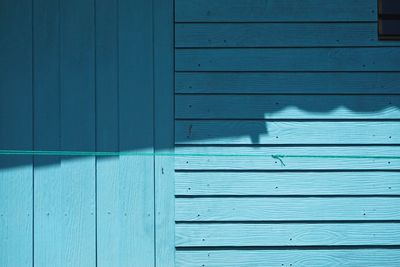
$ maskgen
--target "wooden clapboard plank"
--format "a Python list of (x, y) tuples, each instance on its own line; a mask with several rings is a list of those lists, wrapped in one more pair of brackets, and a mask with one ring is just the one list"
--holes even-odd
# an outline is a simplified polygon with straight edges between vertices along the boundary
[[(60, 102), (60, 108), (61, 150), (68, 151), (95, 151), (95, 49), (94, 0), (88, 0), (60, 1), (60, 47)], [(59, 247), (63, 249), (59, 258), (59, 266), (92, 266), (96, 263), (95, 200), (95, 157), (83, 157), (75, 158), (63, 156), (60, 165), (61, 171), (59, 189), (62, 193), (57, 196), (60, 200), (59, 212), (62, 218), (59, 222), (62, 226), (62, 233), (52, 233), (55, 238), (54, 243), (58, 243), (55, 248)], [(59, 204), (55, 201), (54, 206)]]
[[(0, 149), (5, 150), (13, 149), (28, 150), (33, 149), (32, 136), (33, 121), (32, 116), (32, 49), (32, 1), (22, 0), (6, 0), (0, 2), (0, 139)], [(33, 262), (32, 248), (33, 240), (33, 218), (32, 201), (33, 197), (32, 184), (33, 165), (31, 156), (20, 156), (0, 155), (0, 266), (18, 267), (23, 266), (32, 266)]]
[[(60, 5), (59, 1), (43, 0), (36, 0), (34, 6), (34, 68), (34, 129), (34, 150), (44, 150), (57, 151), (61, 150), (60, 107), (60, 46)], [(34, 177), (34, 211), (35, 215), (34, 226), (34, 266), (51, 266), (55, 265), (64, 266), (67, 258), (65, 251), (67, 245), (66, 241), (67, 235), (64, 230), (68, 225), (68, 215), (65, 211), (69, 209), (65, 194), (67, 193), (63, 186), (67, 178), (61, 166), (61, 158), (57, 156), (35, 156)], [(76, 252), (70, 247), (71, 251)]]
[(175, 236), (174, 207), (174, 157), (168, 157), (158, 156), (158, 153), (174, 153), (174, 42), (173, 38), (174, 34), (173, 22), (174, 18), (174, 0), (154, 0), (154, 112), (154, 144), (156, 155), (154, 158), (155, 192), (155, 266), (173, 267), (175, 264), (175, 246), (174, 242)]
[(302, 223), (290, 224), (218, 224), (176, 224), (176, 236), (175, 243), (177, 247), (205, 247), (210, 246), (214, 247), (223, 246), (266, 246), (270, 247), (277, 246), (323, 246), (380, 245), (399, 245), (400, 239), (400, 223), (351, 223), (307, 224)]
[(177, 198), (175, 208), (175, 217), (176, 221), (305, 221), (325, 221), (372, 220), (400, 220), (400, 198), (372, 197), (336, 197), (332, 198), (314, 197), (289, 198), (281, 197), (253, 197), (245, 198), (225, 197), (223, 198)]
[(217, 267), (229, 267), (233, 266), (242, 267), (263, 267), (268, 266), (272, 267), (293, 266), (311, 267), (326, 266), (344, 266), (348, 267), (353, 266), (378, 267), (380, 266), (397, 267), (399, 262), (400, 250), (396, 249), (337, 249), (333, 250), (327, 249), (323, 250), (320, 249), (316, 250), (222, 250), (216, 251), (212, 250), (192, 251), (177, 251), (176, 256), (176, 267), (196, 267), (200, 266)]
[(400, 71), (400, 47), (391, 47), (387, 48), (375, 47), (368, 48), (241, 48), (219, 49), (214, 48), (206, 49), (176, 49), (176, 64), (175, 69), (178, 71)]
[(287, 195), (400, 195), (400, 173), (396, 172), (254, 172), (177, 172), (175, 175), (175, 194), (180, 195)]
[[(154, 153), (154, 117), (153, 44), (153, 6), (152, 1), (143, 0), (137, 1), (119, 0), (118, 10), (119, 14), (118, 48), (119, 70), (119, 151), (128, 151), (150, 153)], [(137, 266), (154, 266), (154, 240), (155, 236), (154, 229), (154, 156), (120, 156), (119, 186), (121, 189), (119, 201), (119, 208), (115, 211), (121, 219), (125, 217), (122, 224), (113, 230), (119, 233), (120, 241), (123, 245), (116, 256), (123, 266), (128, 266), (133, 264)]]
[(176, 103), (175, 117), (178, 119), (279, 119), (400, 119), (400, 97), (396, 95), (380, 96), (364, 95), (354, 96), (339, 96), (331, 95), (327, 96), (319, 95), (255, 95), (176, 95), (175, 99)]
[(400, 77), (399, 73), (384, 73), (380, 72), (352, 73), (341, 72), (331, 73), (281, 73), (253, 73), (249, 72), (243, 73), (200, 73), (191, 72), (187, 73), (176, 73), (175, 84), (175, 89), (176, 93), (220, 93), (271, 94), (377, 94), (400, 94)]
[(241, 120), (217, 121), (204, 121), (200, 120), (192, 121), (185, 120), (175, 122), (175, 140), (176, 144), (281, 144), (400, 144), (400, 135), (396, 135), (400, 130), (400, 122), (384, 121), (326, 121), (322, 122), (318, 121), (252, 121)]
[(256, 0), (238, 0), (233, 3), (229, 0), (177, 0), (175, 6), (175, 20), (178, 22), (211, 22), (232, 21), (236, 22), (273, 21), (376, 21), (377, 17), (377, 9), (376, 2), (372, 0), (353, 0), (349, 1), (343, 0), (333, 2), (329, 2), (318, 0), (305, 0), (301, 1), (285, 0), (274, 0), (270, 1)]
[[(96, 5), (96, 115), (96, 147), (98, 151), (119, 151), (119, 122), (118, 97), (119, 93), (118, 82), (118, 41), (117, 37), (118, 33), (118, 9), (117, 0), (97, 0)], [(121, 252), (124, 248), (128, 246), (130, 238), (126, 236), (127, 224), (131, 224), (130, 217), (124, 215), (128, 213), (124, 203), (130, 198), (126, 196), (132, 194), (131, 190), (124, 189), (125, 185), (120, 176), (121, 165), (118, 157), (98, 157), (96, 160), (97, 182), (97, 260), (98, 266), (117, 265), (125, 265), (130, 260), (127, 254)]]
[(227, 23), (209, 24), (211, 23), (195, 24), (192, 23), (175, 25), (175, 46), (180, 48), (187, 47), (322, 47), (371, 46), (399, 46), (399, 42), (383, 42), (378, 40), (377, 27), (377, 22), (370, 23), (249, 23)]
[[(400, 169), (400, 159), (389, 159), (383, 158), (379, 159), (361, 158), (332, 158), (326, 157), (318, 158), (319, 155), (328, 156), (389, 156), (398, 157), (400, 152), (400, 147), (396, 146), (332, 146), (326, 147), (322, 146), (276, 147), (207, 147), (199, 146), (189, 147), (176, 147), (175, 166), (176, 170), (298, 170), (358, 170), (362, 169), (369, 170), (396, 170)], [(298, 155), (313, 156), (309, 158), (281, 158), (282, 161), (276, 158), (271, 157), (271, 155)]]

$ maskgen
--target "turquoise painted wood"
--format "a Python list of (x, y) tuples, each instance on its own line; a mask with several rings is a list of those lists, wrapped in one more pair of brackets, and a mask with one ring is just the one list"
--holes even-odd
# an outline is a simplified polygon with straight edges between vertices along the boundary
[(322, 120), (326, 119), (330, 120), (335, 119), (347, 120), (362, 119), (372, 120), (387, 119), (400, 119), (400, 97), (396, 95), (349, 95), (345, 96), (341, 95), (208, 95), (204, 94), (202, 95), (176, 95), (175, 99), (176, 103), (175, 115), (177, 119), (283, 119), (317, 119)]
[[(176, 60), (175, 70), (180, 71), (400, 71), (399, 60), (400, 62), (400, 47), (364, 47), (360, 48), (254, 48), (247, 49), (241, 48), (219, 49), (214, 48), (206, 49), (177, 49), (175, 54)], [(382, 58), (382, 54), (387, 55)]]
[(278, 197), (246, 197), (238, 198), (232, 197), (216, 198), (209, 197), (205, 198), (176, 198), (176, 213), (175, 217), (177, 221), (232, 221), (236, 222), (241, 221), (323, 221), (360, 221), (400, 220), (400, 198), (382, 197), (378, 198), (358, 197), (339, 197), (335, 198), (315, 197), (296, 198)]
[(215, 196), (219, 195), (244, 196), (248, 195), (255, 196), (272, 196), (280, 195), (291, 196), (322, 195), (331, 196), (346, 195), (369, 195), (373, 196), (382, 195), (400, 195), (400, 174), (396, 172), (318, 172), (306, 171), (308, 172), (178, 172), (175, 176), (175, 194), (181, 196)]
[(397, 72), (393, 73), (387, 72), (342, 72), (338, 68), (339, 72), (251, 72), (237, 72), (233, 73), (229, 72), (176, 72), (175, 77), (175, 93), (220, 94), (321, 94), (400, 94), (400, 76)]
[[(151, 2), (144, 0), (137, 2), (126, 0), (119, 0), (119, 7), (119, 90), (119, 139), (120, 151), (139, 150), (145, 152), (154, 152), (154, 131), (153, 127), (154, 111), (153, 99), (154, 95), (153, 52), (153, 11)], [(124, 254), (123, 265), (128, 265), (134, 261), (135, 266), (154, 266), (154, 157), (132, 156), (134, 157), (120, 157), (121, 170), (119, 178), (122, 188), (122, 193), (125, 197), (120, 203), (120, 217), (125, 216), (129, 219), (123, 226), (119, 226), (115, 231), (122, 231), (124, 248), (118, 252)]]
[(327, 249), (289, 250), (263, 250), (259, 249), (249, 250), (210, 250), (192, 251), (178, 251), (176, 257), (176, 267), (195, 267), (199, 266), (222, 267), (228, 267), (232, 266), (243, 267), (253, 266), (258, 267), (270, 266), (274, 267), (291, 266), (309, 267), (332, 266), (340, 266), (351, 267), (355, 266), (378, 267), (382, 266), (394, 267), (398, 266), (400, 254), (399, 250), (389, 249), (356, 249), (352, 250), (344, 249)]
[[(0, 60), (0, 149), (33, 149), (32, 132), (32, 99), (33, 95), (32, 88), (32, 34), (31, 30), (32, 10), (31, 1), (21, 0), (14, 1), (1, 1), (0, 6), (0, 45), (1, 49)], [(32, 252), (33, 234), (33, 195), (32, 191), (33, 185), (33, 160), (31, 156), (0, 156), (0, 266), (14, 267), (25, 266), (32, 266), (33, 258)]]
[(176, 228), (176, 238), (175, 243), (177, 247), (197, 247), (228, 246), (232, 247), (255, 246), (264, 246), (268, 247), (279, 246), (327, 246), (376, 245), (399, 245), (400, 241), (400, 224), (396, 223), (390, 223), (386, 224), (378, 223), (366, 223), (362, 224), (346, 223), (337, 223), (317, 224), (313, 223), (283, 224), (243, 224), (239, 223), (221, 224), (210, 223), (212, 224), (178, 224)]
[[(253, 143), (264, 144), (331, 144), (335, 145), (346, 144), (400, 144), (400, 138), (397, 134), (400, 130), (400, 122), (350, 121), (309, 122), (301, 121), (279, 122), (271, 121), (188, 121), (176, 121), (176, 144), (225, 144), (223, 145), (245, 144), (249, 145)], [(230, 132), (232, 136), (226, 136), (226, 132)]]
[(319, 0), (305, 0), (301, 1), (293, 0), (271, 0), (267, 1), (261, 0), (237, 0), (234, 4), (229, 0), (176, 0), (175, 11), (175, 20), (178, 22), (259, 22), (284, 21), (288, 22), (299, 21), (313, 22), (325, 21), (338, 22), (342, 21), (346, 22), (361, 21), (376, 21), (377, 9), (377, 3), (373, 0), (338, 0), (334, 2)]
[[(60, 58), (60, 36), (61, 32), (60, 17), (60, 3), (53, 1), (42, 0), (34, 3), (34, 13), (38, 15), (34, 16), (34, 74), (34, 131), (34, 148), (38, 150), (61, 150), (61, 131), (60, 123), (61, 113)], [(65, 175), (61, 166), (62, 158), (57, 156), (51, 157), (35, 157), (34, 180), (34, 240), (34, 264), (41, 266), (50, 266), (54, 264), (65, 267), (65, 260), (68, 258), (76, 263), (80, 260), (75, 255), (70, 257), (64, 252), (69, 233), (65, 232), (63, 223), (67, 223), (69, 218), (66, 209), (67, 208), (64, 189), (65, 183)]]
[[(320, 170), (325, 171), (348, 170), (360, 170), (364, 171), (369, 170), (399, 170), (400, 166), (400, 160), (398, 156), (400, 152), (400, 146), (303, 146), (237, 146), (180, 146), (176, 148), (177, 155), (175, 161), (175, 170), (241, 170), (245, 171), (264, 170)], [(392, 159), (386, 158), (312, 158), (316, 155), (329, 156), (373, 156), (377, 155), (385, 157), (398, 157)], [(302, 155), (311, 157), (299, 158), (282, 158), (282, 162), (271, 155)]]
[[(118, 6), (117, 1), (96, 1), (96, 8), (96, 116), (96, 136), (97, 140), (96, 147), (97, 151), (119, 151), (119, 116), (118, 57)], [(125, 247), (127, 247), (126, 241), (126, 237), (123, 233), (128, 230), (127, 224), (131, 223), (131, 217), (125, 216), (133, 207), (126, 207), (120, 204), (127, 198), (127, 194), (131, 194), (133, 190), (123, 189), (127, 182), (120, 179), (120, 169), (122, 168), (119, 157), (108, 157), (102, 158), (96, 158), (97, 174), (97, 259), (98, 266), (120, 265), (126, 262), (127, 258)]]
[(324, 1), (320, 0), (156, 0), (152, 1), (106, 0), (41, 1), (7, 0), (0, 3), (0, 149), (145, 152), (148, 156), (73, 157), (61, 156), (0, 156), (0, 266), (7, 266), (290, 266), (400, 266), (400, 202), (400, 143), (399, 139), (400, 47), (398, 42), (382, 42), (377, 39), (377, 5), (375, 0)]
[(377, 28), (377, 22), (370, 22), (366, 23), (220, 23), (216, 24), (206, 23), (180, 23), (175, 25), (176, 34), (175, 39), (177, 48), (204, 47), (218, 47), (222, 48), (233, 47), (333, 47), (368, 46), (399, 46), (399, 43), (391, 41), (387, 42), (378, 41)]
[[(377, 39), (377, 2), (372, 0), (364, 1), (327, 1), (315, 0), (297, 1), (253, 0), (239, 1), (175, 0), (175, 141), (177, 154), (175, 158), (175, 227), (176, 266), (398, 266), (400, 262), (398, 245), (399, 185), (399, 144), (397, 139), (400, 84), (398, 42), (382, 42)], [(277, 157), (273, 155), (287, 155), (295, 157)]]
[(162, 267), (171, 267), (175, 265), (175, 222), (174, 171), (174, 157), (158, 156), (158, 153), (174, 154), (174, 75), (173, 71), (174, 67), (174, 14), (173, 10), (174, 4), (174, 0), (155, 0), (154, 3), (154, 77), (154, 103), (155, 107), (154, 120), (154, 130), (155, 134), (154, 143), (154, 149), (157, 154), (154, 158), (155, 186), (154, 185), (155, 196), (155, 266)]
[(174, 158), (157, 158), (151, 153), (166, 151), (174, 153), (173, 83), (173, 1), (163, 1), (156, 5), (149, 1), (105, 1), (101, 0), (67, 1), (36, 0), (27, 2), (6, 0), (0, 3), (0, 149), (101, 152), (145, 152), (150, 156), (95, 157), (91, 156), (0, 156), (0, 266), (166, 266), (174, 266)]

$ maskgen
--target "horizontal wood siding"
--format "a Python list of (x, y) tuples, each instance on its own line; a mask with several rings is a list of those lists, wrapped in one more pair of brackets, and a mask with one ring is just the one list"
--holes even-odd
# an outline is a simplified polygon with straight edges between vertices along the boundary
[(180, 23), (175, 25), (176, 33), (176, 47), (218, 47), (222, 48), (235, 47), (341, 47), (364, 46), (399, 46), (399, 43), (391, 41), (385, 42), (378, 41), (377, 28), (377, 22), (355, 23), (328, 23), (323, 23), (218, 23), (214, 24), (206, 23)]
[[(176, 72), (175, 91), (179, 94), (239, 94), (243, 95), (250, 94), (289, 94), (298, 94), (302, 95), (317, 94), (373, 94), (377, 95), (386, 94), (396, 95), (400, 94), (400, 76), (398, 72), (344, 72), (340, 69), (335, 72), (281, 72), (277, 71), (269, 72)], [(330, 101), (325, 101), (328, 106)]]
[(263, 250), (259, 249), (249, 250), (234, 250), (230, 249), (222, 250), (213, 250), (211, 249), (178, 251), (176, 255), (176, 267), (197, 267), (202, 265), (212, 267), (246, 267), (250, 266), (255, 267), (262, 267), (269, 266), (273, 267), (292, 266), (310, 266), (314, 267), (325, 266), (354, 266), (377, 267), (381, 266), (390, 267), (398, 267), (400, 254), (399, 250), (389, 249), (356, 249), (352, 250), (346, 249), (311, 249), (304, 250), (302, 249), (284, 250)]
[(400, 138), (400, 42), (379, 42), (377, 34), (377, 4), (375, 0), (326, 1), (318, 0), (175, 0), (175, 141), (176, 147), (175, 168), (175, 226), (176, 266), (398, 266), (400, 262)]

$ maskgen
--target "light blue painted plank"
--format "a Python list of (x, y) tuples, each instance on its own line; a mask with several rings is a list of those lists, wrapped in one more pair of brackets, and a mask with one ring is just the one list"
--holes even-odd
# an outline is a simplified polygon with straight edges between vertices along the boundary
[(280, 197), (250, 197), (237, 198), (233, 197), (215, 198), (176, 198), (175, 217), (176, 221), (338, 221), (361, 220), (400, 220), (400, 198), (378, 197), (339, 197), (335, 198), (313, 197), (290, 198)]
[(347, 73), (345, 72), (333, 73), (269, 73), (198, 73), (190, 72), (192, 73), (176, 73), (176, 80), (175, 91), (178, 93), (243, 93), (250, 94), (254, 93), (277, 94), (347, 94), (400, 94), (400, 77), (399, 73)]
[(189, 247), (230, 246), (234, 247), (247, 246), (265, 246), (269, 247), (278, 246), (361, 246), (399, 245), (400, 241), (400, 223), (347, 223), (309, 224), (305, 223), (287, 224), (246, 224), (236, 223), (222, 224), (208, 223), (206, 224), (176, 224), (176, 239), (175, 243), (177, 247)]
[[(400, 153), (400, 147), (396, 146), (305, 146), (288, 147), (286, 146), (278, 147), (230, 147), (226, 146), (222, 147), (205, 146), (181, 147), (176, 147), (175, 168), (179, 170), (400, 170), (400, 159), (372, 158), (336, 158), (322, 157), (324, 158), (312, 157), (321, 155), (326, 156), (389, 156), (398, 157)], [(282, 161), (271, 157), (271, 155), (298, 155), (311, 156), (304, 158), (281, 158)]]
[[(33, 146), (32, 137), (32, 129), (33, 125), (32, 116), (32, 7), (31, 1), (21, 0), (6, 0), (0, 2), (0, 139), (0, 149), (26, 149), (31, 150)], [(31, 156), (12, 156), (2, 155), (0, 159), (0, 266), (15, 267), (32, 266), (33, 259), (32, 251), (33, 235), (32, 231), (33, 223), (33, 200), (32, 182), (33, 168)]]
[[(119, 115), (119, 138), (120, 142), (119, 147), (120, 151), (130, 151), (150, 153), (154, 153), (154, 132), (153, 125), (154, 121), (153, 86), (153, 6), (151, 1), (142, 0), (138, 1), (119, 0)], [(122, 241), (124, 245), (120, 252), (121, 257), (120, 261), (123, 266), (129, 265), (138, 266), (154, 266), (154, 157), (130, 156), (121, 156), (119, 178), (121, 209), (120, 216), (126, 216), (124, 223), (118, 227), (124, 237)]]
[(333, 2), (329, 1), (313, 0), (271, 0), (267, 1), (261, 0), (237, 0), (233, 2), (229, 0), (177, 0), (175, 6), (175, 20), (179, 22), (219, 22), (232, 21), (236, 22), (261, 21), (376, 21), (377, 17), (377, 3), (373, 0), (337, 0)]
[(233, 266), (242, 267), (263, 267), (267, 266), (274, 267), (290, 266), (303, 267), (321, 267), (319, 266), (334, 267), (340, 266), (347, 267), (354, 267), (358, 266), (373, 267), (379, 267), (383, 266), (390, 267), (398, 267), (400, 260), (400, 250), (396, 249), (321, 249), (317, 250), (227, 250), (213, 251), (215, 250), (192, 251), (178, 251), (176, 255), (176, 267), (196, 267), (200, 266), (217, 267), (229, 267)]
[[(61, 92), (60, 96), (61, 104), (60, 109), (61, 149), (76, 151), (95, 151), (95, 75), (94, 4), (93, 0), (73, 0), (71, 1), (61, 1), (60, 6), (61, 17), (60, 22), (61, 45), (60, 52), (60, 80)], [(59, 188), (61, 192), (59, 196), (61, 205), (58, 210), (62, 218), (59, 222), (62, 226), (62, 231), (54, 234), (56, 238), (55, 243), (63, 249), (61, 253), (60, 266), (94, 266), (96, 261), (95, 254), (96, 250), (95, 245), (95, 157), (83, 157), (75, 158), (62, 156), (60, 165), (61, 171)]]
[(400, 195), (400, 173), (396, 172), (177, 172), (175, 175), (175, 194), (180, 195), (275, 195)]
[(223, 121), (219, 120), (215, 121), (211, 120), (185, 120), (183, 121), (177, 121), (175, 125), (175, 144), (255, 144), (357, 144), (400, 144), (400, 135), (396, 135), (400, 130), (400, 122), (384, 121), (275, 121), (233, 120)]
[(251, 48), (209, 49), (176, 49), (176, 70), (179, 71), (400, 71), (400, 47), (381, 48), (379, 47), (372, 47), (368, 48), (266, 48)]
[[(118, 27), (118, 20), (117, 16), (118, 12), (117, 0), (108, 1), (98, 0), (96, 3), (96, 135), (97, 141), (96, 145), (97, 151), (119, 151), (119, 117), (118, 104), (119, 100), (118, 75), (118, 41), (117, 37)], [(97, 181), (97, 266), (121, 266), (126, 265), (125, 243), (127, 238), (133, 238), (126, 236), (123, 230), (129, 220), (123, 203), (128, 199), (119, 178), (120, 165), (119, 161), (119, 157), (99, 157), (96, 159)]]
[[(174, 153), (174, 66), (173, 13), (174, 0), (154, 0), (154, 112), (154, 131), (155, 135), (154, 144), (156, 153)], [(156, 218), (155, 223), (155, 266), (160, 267), (171, 267), (175, 266), (175, 249), (174, 240), (175, 236), (174, 207), (174, 157), (169, 157), (155, 156), (154, 160), (155, 178), (155, 214)]]
[(176, 95), (175, 99), (176, 103), (175, 117), (179, 119), (284, 119), (400, 119), (400, 97), (396, 95), (378, 96), (370, 95), (346, 96), (328, 95), (330, 96), (316, 95), (242, 95)]
[(378, 40), (378, 31), (376, 22), (368, 23), (220, 23), (176, 24), (175, 46), (180, 48), (187, 47), (333, 47), (362, 46), (399, 46), (399, 43), (394, 41), (384, 42)]
[[(34, 150), (60, 150), (61, 135), (60, 122), (60, 41), (60, 33), (59, 29), (60, 23), (59, 3), (55, 1), (43, 0), (36, 0), (34, 4), (34, 86), (35, 93), (34, 98)], [(65, 191), (63, 191), (63, 171), (60, 164), (62, 158), (55, 156), (36, 156), (34, 172), (34, 204), (35, 217), (34, 224), (34, 266), (63, 266), (67, 264), (63, 261), (65, 254), (65, 246), (63, 233), (65, 217), (62, 211), (67, 204), (63, 200)]]

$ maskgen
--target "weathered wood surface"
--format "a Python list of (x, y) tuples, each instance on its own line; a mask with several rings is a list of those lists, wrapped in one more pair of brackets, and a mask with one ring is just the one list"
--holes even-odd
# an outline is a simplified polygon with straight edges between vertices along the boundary
[(226, 145), (241, 144), (251, 145), (255, 143), (260, 144), (330, 144), (334, 145), (367, 144), (400, 144), (400, 126), (400, 122), (382, 121), (331, 121), (327, 122), (311, 121), (248, 121), (244, 120), (236, 121), (177, 121), (175, 128), (175, 140), (176, 144), (201, 144), (205, 145), (214, 144), (222, 144)]
[(400, 94), (400, 77), (399, 73), (381, 72), (303, 72), (298, 73), (294, 72), (238, 72), (234, 73), (228, 72), (177, 72), (175, 75), (175, 93), (230, 94), (277, 94), (281, 95), (286, 94)]
[(326, 21), (337, 22), (342, 21), (346, 22), (363, 21), (377, 21), (377, 5), (375, 0), (338, 0), (334, 2), (329, 2), (318, 0), (304, 0), (300, 1), (286, 0), (274, 0), (270, 1), (256, 0), (238, 0), (233, 3), (229, 0), (176, 0), (175, 7), (175, 20), (178, 22), (222, 22), (226, 21), (233, 22), (257, 22), (261, 21), (265, 22), (278, 21)]
[(177, 49), (175, 55), (176, 62), (175, 67), (176, 71), (400, 71), (400, 47), (363, 47), (361, 48), (250, 48), (239, 48), (219, 49), (215, 48), (205, 49)]
[(229, 267), (233, 266), (242, 267), (263, 267), (268, 266), (275, 267), (290, 266), (313, 267), (327, 266), (328, 267), (337, 267), (341, 266), (350, 267), (360, 266), (371, 267), (378, 267), (382, 266), (393, 267), (398, 267), (400, 255), (400, 250), (396, 249), (356, 249), (352, 250), (346, 249), (333, 249), (285, 250), (261, 250), (257, 249), (251, 250), (213, 250), (194, 251), (177, 251), (176, 256), (176, 267), (196, 267), (200, 266), (217, 267)]
[(289, 197), (248, 197), (238, 198), (234, 197), (214, 198), (211, 197), (207, 198), (176, 198), (176, 213), (175, 217), (177, 221), (286, 221), (325, 221), (374, 220), (400, 220), (400, 198), (382, 197), (339, 197), (335, 198), (313, 197), (287, 198)]
[(248, 195), (257, 196), (286, 195), (290, 196), (305, 195), (400, 195), (400, 172), (179, 172), (175, 174), (175, 194), (187, 196), (224, 195), (228, 195), (243, 196)]
[(377, 22), (371, 22), (369, 23), (220, 23), (216, 24), (208, 23), (200, 23), (176, 24), (175, 29), (175, 46), (179, 48), (190, 47), (218, 47), (222, 48), (227, 47), (340, 47), (363, 46), (399, 46), (399, 43), (394, 41), (383, 42), (378, 40), (377, 30)]
[(177, 224), (176, 229), (176, 238), (175, 243), (177, 247), (215, 247), (220, 246), (224, 247), (263, 246), (269, 247), (280, 246), (326, 246), (379, 245), (400, 245), (400, 223), (329, 223), (323, 224), (317, 223), (292, 223), (266, 224), (236, 223), (222, 224), (208, 223), (206, 224)]
[[(398, 158), (400, 151), (400, 146), (298, 146), (244, 147), (221, 147), (211, 146), (207, 147), (203, 146), (180, 146), (176, 148), (175, 168), (178, 170), (241, 170), (245, 171), (258, 170), (372, 170), (400, 170), (400, 159)], [(274, 155), (298, 155), (307, 157), (284, 157), (279, 159), (271, 157)], [(394, 158), (373, 158), (375, 156), (380, 157), (396, 157)], [(362, 158), (363, 156), (372, 157), (370, 158)], [(319, 156), (329, 156), (327, 157), (317, 157)]]
[(360, 119), (365, 119), (369, 120), (378, 119), (400, 119), (400, 96), (396, 95), (349, 95), (345, 96), (341, 95), (176, 95), (175, 99), (176, 103), (175, 117), (178, 119), (303, 119), (317, 119), (321, 120), (328, 119), (341, 119), (345, 120)]

